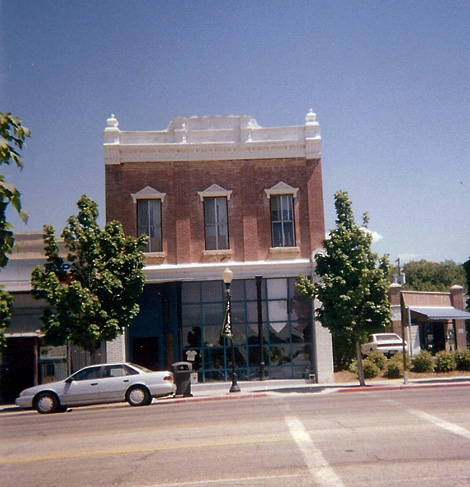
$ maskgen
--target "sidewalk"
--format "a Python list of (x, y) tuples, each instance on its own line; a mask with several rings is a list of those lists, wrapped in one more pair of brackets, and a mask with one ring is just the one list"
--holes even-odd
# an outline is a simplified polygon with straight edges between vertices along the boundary
[[(424, 388), (461, 387), (470, 387), (470, 375), (457, 377), (441, 378), (411, 379), (405, 384), (404, 379), (366, 380), (366, 386), (361, 386), (356, 382), (321, 384), (307, 382), (302, 379), (280, 380), (248, 381), (239, 381), (240, 392), (229, 393), (231, 382), (200, 383), (192, 384), (191, 389), (192, 396), (188, 397), (178, 396), (154, 400), (154, 404), (163, 404), (193, 402), (255, 398), (288, 394), (324, 394), (333, 393), (370, 392), (377, 391)], [(20, 412), (25, 411), (13, 404), (0, 406), (0, 412)], [(105, 407), (111, 405), (107, 404), (87, 407)], [(126, 405), (128, 403), (116, 403)], [(115, 402), (112, 406), (117, 407)]]
[(366, 386), (361, 387), (358, 382), (354, 382), (319, 384), (308, 382), (302, 379), (280, 380), (248, 381), (237, 382), (242, 392), (234, 393), (230, 393), (231, 382), (227, 382), (192, 384), (191, 391), (194, 398), (185, 398), (183, 399), (236, 396), (242, 397), (248, 395), (264, 395), (298, 393), (321, 393), (344, 392), (355, 392), (397, 389), (414, 388), (446, 387), (455, 386), (470, 386), (470, 376), (465, 376), (442, 378), (408, 379), (406, 385), (403, 378), (399, 379), (394, 379), (366, 380)]

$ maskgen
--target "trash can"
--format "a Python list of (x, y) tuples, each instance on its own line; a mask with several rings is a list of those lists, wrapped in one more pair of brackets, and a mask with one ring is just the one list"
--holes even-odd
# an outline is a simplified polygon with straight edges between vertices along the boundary
[(191, 388), (191, 382), (192, 364), (188, 362), (176, 362), (171, 365), (175, 386), (176, 384), (176, 391), (175, 395), (179, 395), (185, 397), (192, 397)]

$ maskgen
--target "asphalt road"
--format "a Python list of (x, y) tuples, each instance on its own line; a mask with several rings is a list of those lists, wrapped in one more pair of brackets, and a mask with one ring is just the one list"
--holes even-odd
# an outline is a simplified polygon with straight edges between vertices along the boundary
[(320, 394), (279, 394), (265, 397), (186, 403), (157, 403), (139, 409), (124, 405), (101, 408), (78, 408), (64, 414), (42, 415), (33, 412), (9, 413), (0, 415), (0, 486), (5, 487), (67, 487), (222, 486), (317, 486), (321, 487), (402, 486), (470, 486), (470, 387), (449, 387), (444, 389), (420, 389)]

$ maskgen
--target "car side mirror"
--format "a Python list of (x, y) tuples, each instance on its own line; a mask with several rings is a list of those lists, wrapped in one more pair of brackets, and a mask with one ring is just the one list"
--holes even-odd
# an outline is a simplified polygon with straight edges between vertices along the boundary
[(65, 382), (69, 384), (73, 382), (74, 380), (74, 379), (70, 377), (68, 378), (67, 378)]

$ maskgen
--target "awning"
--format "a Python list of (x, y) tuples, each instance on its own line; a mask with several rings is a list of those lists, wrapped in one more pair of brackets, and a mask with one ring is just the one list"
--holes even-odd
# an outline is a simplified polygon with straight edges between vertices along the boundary
[(4, 333), (5, 338), (42, 338), (44, 335), (44, 333), (38, 332), (17, 332), (15, 333)]
[(470, 319), (470, 313), (453, 307), (419, 307), (413, 306), (408, 308), (413, 312), (418, 314), (430, 320), (436, 321), (453, 320), (461, 319), (465, 320)]

